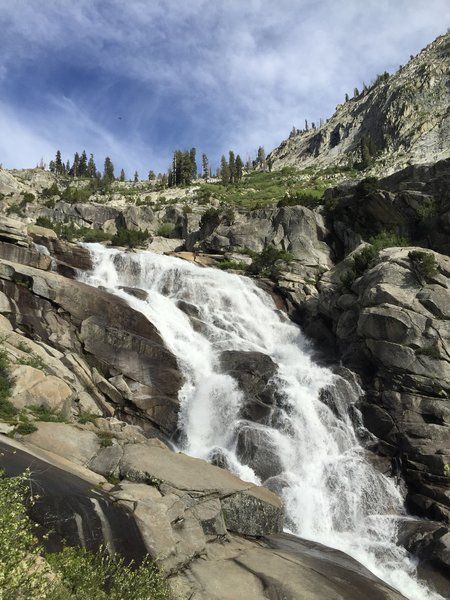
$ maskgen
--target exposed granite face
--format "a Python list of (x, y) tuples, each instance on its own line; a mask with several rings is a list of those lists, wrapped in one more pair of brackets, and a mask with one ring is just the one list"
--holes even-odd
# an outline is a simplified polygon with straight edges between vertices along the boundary
[(351, 165), (361, 160), (361, 141), (365, 136), (370, 142), (375, 163), (371, 169), (373, 173), (388, 174), (400, 169), (411, 163), (425, 163), (448, 157), (450, 153), (448, 142), (450, 135), (450, 118), (448, 110), (450, 95), (448, 76), (450, 65), (450, 33), (439, 37), (390, 77), (381, 78), (371, 86), (337, 107), (333, 116), (321, 125), (292, 135), (269, 154), (268, 160), (274, 170), (287, 166), (322, 168), (326, 167)]
[(348, 259), (324, 275), (318, 285), (319, 294), (302, 304), (304, 322), (311, 324), (311, 331), (320, 322), (331, 331), (337, 345), (337, 350), (344, 364), (357, 371), (363, 378), (366, 395), (361, 406), (366, 425), (380, 440), (377, 448), (381, 453), (394, 454), (399, 449), (403, 456), (405, 480), (408, 486), (408, 502), (413, 511), (448, 523), (450, 519), (450, 499), (448, 495), (450, 454), (449, 404), (450, 388), (450, 258), (431, 251), (426, 251), (435, 258), (436, 272), (428, 276), (419, 276), (409, 255), (411, 248), (392, 248), (381, 252), (378, 263), (353, 283), (350, 291), (341, 281)]

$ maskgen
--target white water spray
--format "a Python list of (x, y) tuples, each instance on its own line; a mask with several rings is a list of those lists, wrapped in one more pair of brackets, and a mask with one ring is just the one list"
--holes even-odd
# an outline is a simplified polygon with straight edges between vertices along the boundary
[[(261, 483), (251, 467), (242, 463), (236, 453), (236, 440), (239, 429), (246, 425), (262, 431), (267, 444), (280, 462), (283, 495), (289, 529), (295, 534), (341, 550), (353, 557), (380, 578), (412, 600), (440, 600), (440, 596), (430, 591), (415, 578), (415, 565), (404, 549), (395, 544), (398, 517), (403, 511), (402, 497), (392, 480), (382, 475), (367, 461), (352, 424), (351, 412), (358, 398), (351, 386), (311, 360), (307, 342), (298, 328), (277, 311), (270, 296), (257, 287), (250, 279), (215, 269), (202, 268), (182, 260), (146, 252), (134, 253), (108, 249), (98, 244), (89, 244), (94, 262), (93, 272), (82, 275), (83, 280), (93, 286), (103, 286), (126, 300), (155, 324), (167, 345), (177, 357), (185, 382), (180, 393), (180, 427), (184, 435), (183, 452), (205, 459), (220, 450), (230, 469), (245, 480)], [(270, 356), (279, 368), (275, 381), (282, 404), (275, 426), (243, 423), (241, 416), (243, 395), (233, 377), (221, 372), (219, 356), (223, 350), (258, 351)], [(148, 292), (148, 300), (141, 300), (122, 290), (122, 286), (141, 288)], [(334, 410), (321, 401), (319, 392), (325, 388), (332, 390), (335, 401)]]

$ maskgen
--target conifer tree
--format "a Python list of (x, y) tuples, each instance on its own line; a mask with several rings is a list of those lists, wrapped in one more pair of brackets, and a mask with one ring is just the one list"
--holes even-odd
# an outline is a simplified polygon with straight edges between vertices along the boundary
[(114, 171), (114, 167), (110, 157), (106, 157), (105, 160), (104, 164), (104, 168), (103, 179), (106, 184), (108, 184), (115, 180)]
[(229, 182), (233, 184), (236, 180), (235, 163), (235, 157), (234, 153), (231, 149), (229, 152), (229, 159), (228, 163), (229, 173)]
[(152, 170), (150, 170), (148, 174), (148, 180), (151, 181), (155, 180), (156, 178), (155, 172)]
[(97, 177), (96, 176), (97, 171), (96, 166), (94, 160), (93, 154), (91, 152), (87, 167), (87, 171), (88, 177), (93, 178)]
[(51, 160), (49, 163), (49, 171), (51, 172), (55, 172), (55, 161)]
[(191, 168), (190, 171), (190, 180), (193, 180), (197, 178), (197, 174), (196, 153), (196, 148), (191, 148), (189, 155)]
[(119, 180), (122, 182), (124, 182), (126, 179), (126, 177), (124, 169), (122, 167), (120, 174)]
[(54, 162), (55, 172), (59, 174), (63, 172), (63, 165), (61, 157), (61, 153), (60, 150), (57, 150), (55, 160)]
[(238, 183), (242, 178), (243, 174), (243, 162), (239, 154), (236, 156), (235, 165), (235, 179)]
[(65, 171), (68, 175), (69, 175), (71, 171), (70, 161), (68, 159), (66, 164)]
[(139, 180), (139, 175), (137, 171), (135, 171), (134, 176), (134, 183), (137, 183)]
[(223, 154), (221, 158), (220, 169), (220, 173), (223, 185), (227, 185), (230, 181), (230, 175), (229, 166), (226, 159), (224, 155)]
[(203, 179), (208, 180), (209, 172), (209, 163), (207, 155), (204, 152), (202, 155), (202, 175)]
[(79, 164), (78, 171), (80, 177), (86, 177), (87, 175), (87, 157), (86, 152), (84, 149), (79, 160)]

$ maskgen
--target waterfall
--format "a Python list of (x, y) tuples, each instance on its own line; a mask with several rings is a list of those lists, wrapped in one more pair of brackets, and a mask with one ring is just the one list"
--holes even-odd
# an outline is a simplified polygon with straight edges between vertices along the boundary
[[(412, 600), (440, 599), (415, 578), (415, 564), (406, 551), (395, 543), (399, 515), (404, 514), (402, 496), (392, 480), (378, 472), (366, 458), (366, 452), (358, 441), (355, 404), (359, 397), (352, 386), (329, 370), (314, 363), (308, 343), (299, 329), (277, 310), (271, 297), (248, 278), (197, 265), (175, 258), (147, 252), (134, 253), (105, 248), (99, 244), (88, 244), (93, 257), (94, 269), (79, 276), (88, 284), (103, 287), (123, 298), (155, 324), (166, 344), (176, 356), (185, 381), (180, 393), (180, 409), (181, 449), (188, 454), (208, 460), (219, 452), (230, 469), (245, 480), (263, 484), (250, 464), (243, 464), (236, 451), (237, 432), (248, 426), (263, 436), (264, 444), (277, 459), (279, 474), (274, 478), (285, 502), (287, 526), (292, 533), (343, 551), (357, 560), (380, 578)], [(260, 352), (271, 357), (278, 367), (273, 382), (280, 400), (277, 418), (269, 424), (244, 422), (241, 413), (244, 396), (235, 379), (221, 370), (220, 353), (230, 350)], [(141, 300), (120, 288), (125, 286), (143, 289), (148, 292), (148, 300)], [(322, 397), (324, 388), (335, 397), (333, 406)]]

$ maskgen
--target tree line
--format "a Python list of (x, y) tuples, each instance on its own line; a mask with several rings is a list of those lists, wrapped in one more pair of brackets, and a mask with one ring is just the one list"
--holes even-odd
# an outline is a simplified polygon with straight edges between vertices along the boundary
[[(156, 182), (162, 187), (171, 187), (189, 185), (200, 176), (207, 181), (214, 176), (207, 155), (203, 153), (201, 159), (201, 172), (198, 171), (196, 147), (189, 150), (175, 150), (167, 173), (155, 173), (152, 169), (148, 173), (147, 180)], [(98, 169), (92, 152), (88, 157), (86, 151), (75, 152), (72, 162), (70, 160), (64, 161), (60, 150), (57, 150), (55, 159), (50, 161), (49, 170), (55, 174), (76, 178), (90, 178), (107, 185), (115, 181), (128, 181), (123, 167), (117, 177), (114, 165), (109, 155), (105, 158), (102, 171)], [(237, 183), (241, 180), (244, 172), (248, 173), (258, 168), (265, 171), (271, 168), (265, 153), (264, 148), (260, 145), (255, 161), (248, 158), (245, 164), (239, 154), (235, 155), (234, 151), (230, 150), (228, 154), (228, 159), (223, 155), (215, 174), (225, 185)], [(140, 181), (139, 174), (136, 170), (132, 179), (136, 183)]]

